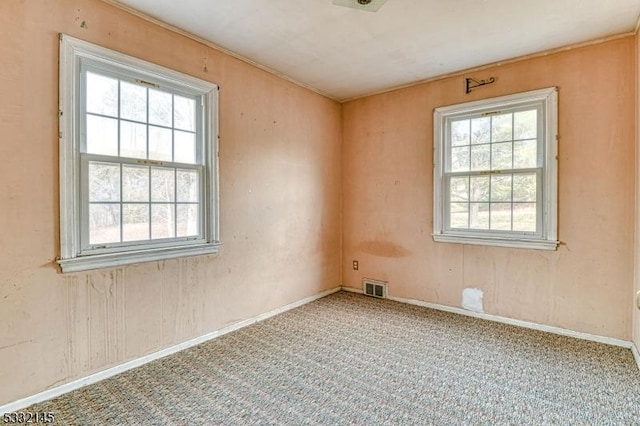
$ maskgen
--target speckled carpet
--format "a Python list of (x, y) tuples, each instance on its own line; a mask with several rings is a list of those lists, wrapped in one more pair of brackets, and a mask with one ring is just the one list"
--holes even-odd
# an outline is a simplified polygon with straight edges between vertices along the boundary
[(222, 337), (27, 409), (55, 412), (56, 424), (83, 425), (312, 425), (635, 425), (640, 424), (640, 373), (629, 350), (353, 294), (340, 292)]

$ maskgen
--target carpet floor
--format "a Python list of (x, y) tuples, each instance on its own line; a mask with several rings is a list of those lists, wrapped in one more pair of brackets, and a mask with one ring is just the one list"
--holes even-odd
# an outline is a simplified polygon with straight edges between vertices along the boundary
[(486, 425), (640, 425), (640, 374), (630, 350), (344, 292), (340, 292), (243, 329), (24, 410), (54, 412), (57, 424), (83, 425)]

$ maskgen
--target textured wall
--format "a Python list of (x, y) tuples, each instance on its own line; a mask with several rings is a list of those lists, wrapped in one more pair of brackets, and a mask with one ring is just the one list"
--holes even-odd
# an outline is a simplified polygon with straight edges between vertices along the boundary
[[(357, 100), (343, 105), (343, 280), (345, 285), (361, 288), (361, 277), (389, 280), (389, 295), (460, 307), (462, 289), (476, 286), (484, 291), (484, 308), (487, 313), (626, 340), (631, 338), (630, 294), (633, 285), (635, 84), (635, 37), (625, 38), (494, 67), (470, 74), (478, 80), (494, 76), (498, 82), (464, 95), (464, 76), (456, 76)], [(562, 245), (554, 252), (436, 243), (432, 239), (432, 115), (435, 107), (542, 88), (551, 86), (559, 87), (559, 235)], [(351, 270), (351, 259), (360, 260), (359, 271)]]
[[(162, 349), (340, 285), (341, 105), (224, 54), (95, 0), (4, 0), (0, 2), (0, 154), (0, 198), (3, 204), (0, 213), (0, 405), (122, 362)], [(167, 261), (88, 273), (61, 275), (54, 264), (58, 249), (58, 33), (64, 33), (220, 84), (221, 233), (224, 246), (219, 255)]]
[(635, 66), (636, 88), (636, 137), (636, 195), (635, 201), (636, 205), (635, 240), (635, 282), (633, 295), (634, 301), (632, 309), (633, 314), (633, 340), (637, 348), (640, 348), (640, 308), (636, 307), (635, 298), (635, 294), (640, 291), (640, 209), (639, 205), (640, 201), (640, 32), (635, 35), (636, 49), (636, 62)]

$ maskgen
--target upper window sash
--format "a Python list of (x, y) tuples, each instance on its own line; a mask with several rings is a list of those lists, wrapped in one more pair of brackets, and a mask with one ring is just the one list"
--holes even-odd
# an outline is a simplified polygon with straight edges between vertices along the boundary
[[(201, 92), (196, 91), (193, 87), (180, 87), (174, 82), (166, 83), (156, 77), (148, 76), (148, 80), (141, 81), (138, 75), (126, 70), (119, 70), (110, 63), (99, 63), (92, 59), (80, 58), (80, 89), (78, 103), (79, 108), (80, 144), (80, 153), (87, 153), (86, 138), (86, 114), (101, 116), (96, 113), (87, 111), (86, 96), (81, 95), (87, 93), (87, 72), (92, 73), (148, 88), (155, 89), (168, 93), (192, 99), (195, 104), (195, 109), (196, 160), (197, 164), (205, 165), (205, 152), (207, 136), (207, 131), (206, 127), (207, 119), (205, 115), (206, 96)], [(123, 121), (135, 123), (143, 123), (138, 121), (122, 118), (118, 115), (109, 117)], [(150, 123), (147, 116), (147, 124), (158, 127), (163, 127), (180, 130), (174, 126), (166, 126)], [(120, 113), (120, 90), (118, 90), (117, 108)], [(114, 157), (126, 158), (125, 156), (119, 155)]]
[[(444, 159), (445, 163), (444, 173), (451, 174), (456, 172), (451, 171), (452, 148), (451, 123), (457, 121), (485, 117), (490, 117), (506, 113), (512, 114), (519, 112), (534, 110), (536, 111), (537, 119), (536, 138), (538, 147), (537, 154), (537, 167), (543, 167), (545, 162), (545, 153), (546, 145), (544, 142), (545, 134), (544, 130), (545, 116), (545, 105), (539, 102), (528, 102), (509, 107), (502, 107), (498, 109), (489, 107), (472, 113), (468, 112), (457, 114), (448, 115), (444, 118), (445, 122), (444, 129), (444, 134), (442, 142), (444, 145)], [(524, 139), (513, 139), (513, 141), (528, 140), (533, 138), (526, 138)], [(519, 170), (517, 167), (511, 170)], [(481, 171), (470, 171), (472, 173)], [(481, 144), (490, 144), (488, 142)], [(499, 169), (503, 171), (508, 169)]]

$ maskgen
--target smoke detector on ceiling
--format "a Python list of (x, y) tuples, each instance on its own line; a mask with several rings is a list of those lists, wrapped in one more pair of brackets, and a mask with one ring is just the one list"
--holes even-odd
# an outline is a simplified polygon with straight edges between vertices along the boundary
[(387, 0), (333, 0), (333, 4), (335, 5), (352, 8), (354, 9), (375, 12), (382, 7)]

